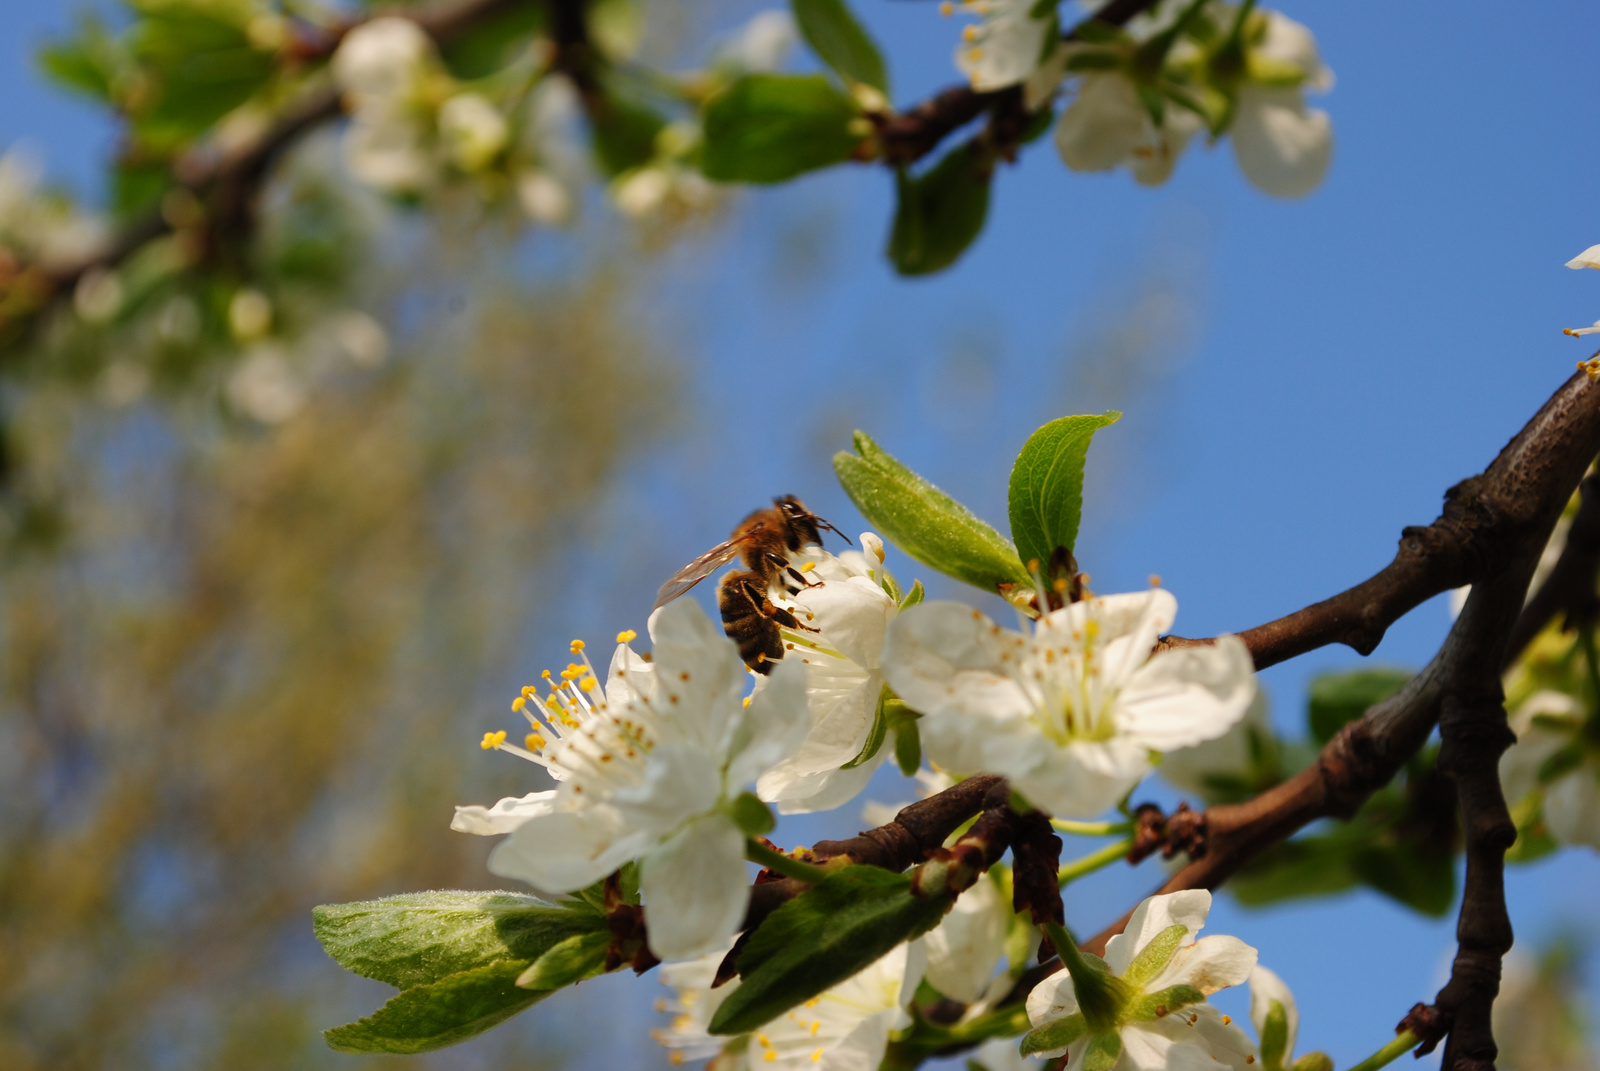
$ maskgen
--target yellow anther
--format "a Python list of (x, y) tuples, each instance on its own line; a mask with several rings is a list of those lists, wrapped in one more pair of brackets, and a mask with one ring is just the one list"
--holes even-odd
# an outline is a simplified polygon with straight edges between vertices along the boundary
[(939, 8), (940, 14), (946, 18), (953, 14), (954, 6), (951, 0), (943, 0)]
[(1149, 581), (1151, 587), (1156, 588), (1160, 587), (1162, 584), (1162, 578), (1156, 574), (1150, 574)]
[(669, 1055), (669, 1062), (674, 1066), (680, 1066), (686, 1062), (686, 1055), (680, 1050), (674, 1050)]
[(513, 713), (522, 713), (526, 705), (526, 698), (520, 695), (514, 699), (511, 705)]
[(579, 682), (579, 688), (585, 692), (592, 691), (597, 683), (596, 678), (590, 676), (583, 679)]
[(571, 653), (577, 654), (583, 651), (586, 645), (582, 639), (573, 639), (569, 645)]
[(962, 36), (965, 41), (970, 42), (976, 39), (978, 32), (977, 27), (969, 24), (962, 31)]
[(1225, 1015), (1222, 1018), (1224, 1025), (1231, 1025), (1232, 1021), (1231, 1016)]
[(821, 1061), (824, 1049), (819, 1048), (812, 1054), (811, 1059), (812, 1062), (817, 1063)]
[(573, 664), (564, 669), (561, 674), (562, 679), (569, 682), (587, 673), (587, 667), (579, 665)]
[(776, 1062), (778, 1055), (774, 1049), (768, 1049), (765, 1053), (763, 1057), (764, 1062)]
[(637, 638), (637, 631), (629, 629), (618, 633), (616, 637), (616, 642), (621, 643), (628, 643)]
[(752, 697), (748, 696), (743, 698), (743, 705), (746, 709), (751, 705)]
[(548, 680), (552, 680), (552, 674), (550, 670), (546, 669), (541, 672), (541, 679)]
[(482, 750), (498, 749), (505, 741), (507, 737), (507, 732), (503, 730), (495, 732), (486, 732), (480, 744)]
[(814, 1037), (817, 1036), (820, 1028), (821, 1022), (820, 1020), (816, 1020), (811, 1023), (809, 1030), (810, 1034)]
[(812, 571), (816, 567), (815, 562), (807, 562), (802, 564), (799, 571), (803, 574)]
[(545, 742), (543, 737), (537, 733), (529, 733), (525, 738), (525, 747), (530, 751), (537, 752), (542, 750)]
[(1066, 592), (1068, 585), (1067, 578), (1061, 577), (1054, 580), (1052, 586), (1054, 591), (1058, 593)]
[(1091, 642), (1096, 639), (1100, 630), (1099, 621), (1092, 619), (1085, 621), (1084, 632), (1087, 640)]
[(768, 1036), (764, 1034), (757, 1034), (757, 1040), (759, 1044), (766, 1048), (772, 1048), (771, 1042)]

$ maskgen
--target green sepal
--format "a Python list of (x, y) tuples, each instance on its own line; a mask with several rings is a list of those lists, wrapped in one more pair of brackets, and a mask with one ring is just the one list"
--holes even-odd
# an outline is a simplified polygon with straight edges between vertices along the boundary
[(880, 563), (879, 569), (875, 570), (877, 579), (881, 588), (897, 605), (901, 603), (903, 594), (896, 580), (890, 572), (883, 568)]
[(1063, 416), (1040, 427), (1030, 436), (1018, 454), (1010, 476), (1008, 499), (1012, 537), (1021, 561), (1037, 561), (1045, 568), (1057, 546), (1072, 553), (1081, 520), (1083, 475), (1087, 452), (1095, 432), (1116, 422), (1122, 413), (1110, 411), (1100, 415)]
[(797, 26), (803, 38), (821, 60), (846, 80), (865, 84), (888, 96), (889, 90), (886, 68), (881, 52), (843, 0), (790, 0)]
[[(639, 868), (637, 863), (630, 861), (618, 869), (618, 886), (623, 902), (636, 906), (640, 903), (639, 888)], [(603, 915), (609, 910), (606, 900), (606, 884), (608, 879), (602, 879), (593, 884), (572, 894), (572, 898), (587, 904), (595, 911)]]
[(895, 737), (894, 752), (897, 766), (904, 776), (912, 777), (921, 769), (922, 754), (918, 716), (907, 709), (903, 715), (892, 719), (892, 727)]
[(994, 160), (989, 150), (975, 139), (947, 153), (937, 164), (915, 178), (903, 168), (896, 172), (897, 207), (886, 253), (897, 273), (911, 277), (936, 273), (953, 264), (975, 240), (984, 227), (989, 206)]
[(600, 973), (603, 968), (606, 951), (611, 942), (611, 933), (603, 931), (578, 934), (556, 945), (527, 967), (515, 980), (515, 984), (522, 989), (545, 991), (555, 990)]
[(1169, 964), (1189, 932), (1182, 924), (1174, 924), (1161, 931), (1136, 955), (1122, 975), (1123, 979), (1131, 986), (1141, 989), (1150, 981), (1157, 977)]
[(850, 158), (862, 138), (853, 125), (861, 113), (856, 101), (822, 76), (761, 74), (743, 76), (708, 101), (703, 114), (704, 141), (700, 163), (706, 177), (723, 182), (773, 183), (785, 181), (806, 172), (838, 164)]
[(1122, 1045), (1120, 1034), (1114, 1030), (1108, 1030), (1092, 1036), (1085, 1051), (1081, 1065), (1082, 1071), (1113, 1071), (1121, 1055)]
[(1281, 1071), (1288, 1047), (1288, 1022), (1286, 1010), (1280, 1001), (1272, 1000), (1269, 1005), (1267, 1013), (1260, 1026), (1259, 1045), (1264, 1071)]
[(394, 996), (374, 1014), (356, 1022), (323, 1031), (327, 1045), (339, 1052), (413, 1054), (442, 1048), (477, 1035), (543, 999), (552, 991), (532, 991), (516, 987), (515, 980), (529, 964), (524, 960), (506, 960), (447, 976), (431, 984), (410, 988)]
[(842, 765), (840, 769), (851, 769), (859, 766), (875, 757), (881, 749), (887, 736), (890, 715), (888, 711), (890, 692), (886, 687), (882, 687), (875, 708), (873, 722), (866, 740), (857, 755)]
[(831, 872), (827, 878), (774, 911), (752, 935), (738, 962), (741, 985), (719, 1006), (708, 1027), (715, 1036), (746, 1033), (861, 971), (904, 941), (911, 940), (936, 926), (954, 899), (912, 897), (910, 876), (856, 864)]
[(874, 529), (915, 560), (991, 593), (1003, 585), (1029, 587), (1033, 584), (1009, 540), (962, 505), (884, 451), (865, 432), (854, 433), (855, 455), (843, 450), (834, 456), (834, 468), (843, 488)]
[(726, 804), (726, 812), (747, 836), (760, 836), (772, 831), (776, 825), (776, 820), (769, 806), (750, 791), (743, 791)]
[(903, 611), (919, 604), (924, 601), (927, 592), (919, 578), (913, 584), (899, 604), (899, 610)]
[(1130, 1011), (1127, 1018), (1131, 1021), (1151, 1021), (1161, 1018), (1180, 1008), (1205, 1001), (1207, 996), (1196, 987), (1185, 985), (1175, 985), (1140, 998)]
[(517, 893), (441, 891), (405, 894), (374, 901), (319, 906), (313, 910), (313, 932), (329, 956), (352, 972), (404, 989), (439, 981), (445, 977), (507, 959), (531, 962), (574, 935), (607, 931), (604, 918), (588, 905), (571, 902), (554, 905)]
[(1087, 1022), (1081, 1012), (1045, 1024), (1032, 1030), (1023, 1037), (1020, 1044), (1020, 1055), (1027, 1056), (1063, 1048), (1072, 1044), (1088, 1032)]
[(1323, 1052), (1318, 1051), (1305, 1054), (1295, 1061), (1291, 1067), (1291, 1071), (1334, 1071), (1334, 1063), (1331, 1057)]

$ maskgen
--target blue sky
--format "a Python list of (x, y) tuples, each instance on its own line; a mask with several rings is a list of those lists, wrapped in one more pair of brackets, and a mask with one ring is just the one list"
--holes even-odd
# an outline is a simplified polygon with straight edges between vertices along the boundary
[[(1572, 0), (1517, 7), (1479, 2), (1283, 2), (1280, 9), (1312, 26), (1339, 83), (1319, 104), (1333, 113), (1338, 149), (1326, 185), (1304, 201), (1273, 202), (1244, 182), (1227, 146), (1192, 148), (1169, 185), (1152, 192), (1123, 175), (1068, 174), (1043, 141), (998, 176), (989, 230), (955, 270), (928, 280), (897, 279), (880, 258), (891, 205), (888, 175), (855, 167), (742, 196), (719, 229), (670, 253), (652, 277), (650, 320), (688, 359), (690, 422), (668, 447), (633, 465), (601, 525), (635, 523), (645, 501), (658, 539), (592, 603), (551, 628), (555, 634), (605, 633), (644, 619), (657, 577), (721, 538), (742, 514), (776, 493), (794, 492), (849, 533), (864, 527), (832, 480), (828, 459), (856, 426), (1003, 528), (1006, 474), (1015, 451), (1037, 424), (1064, 413), (1123, 408), (1124, 421), (1100, 435), (1092, 452), (1080, 558), (1102, 592), (1139, 588), (1155, 573), (1181, 600), (1177, 631), (1194, 636), (1254, 626), (1362, 580), (1390, 559), (1401, 527), (1434, 519), (1445, 487), (1480, 470), (1590, 349), (1559, 332), (1600, 318), (1600, 273), (1566, 271), (1562, 262), (1600, 239), (1598, 87), (1590, 76), (1600, 8)], [(1453, 953), (1453, 920), (1428, 922), (1366, 894), (1256, 913), (1222, 901), (1212, 927), (1256, 944), (1301, 998), (1301, 1051), (1323, 1047), (1343, 1065), (1374, 1050), (1413, 1001), (1430, 999)], [(54, 2), (16, 0), (0, 18), (0, 145), (27, 139), (46, 155), (52, 174), (93, 196), (111, 131), (91, 110), (39, 84), (27, 56), (37, 40), (69, 19)], [(859, 0), (856, 5), (885, 46), (903, 103), (951, 81), (955, 27), (926, 2)], [(1600, 856), (1570, 853), (1509, 875), (1513, 922), (1529, 944), (1588, 918)], [(1351, 651), (1329, 648), (1265, 673), (1280, 721), (1298, 726), (1309, 675), (1360, 661)], [(1449, 627), (1441, 599), (1396, 624), (1373, 660), (1420, 667)], [(1073, 899), (1074, 924), (1092, 931), (1155, 881), (1149, 868), (1110, 875)], [(792, 838), (854, 825), (851, 807), (833, 822), (797, 825)], [(907, 795), (889, 780), (880, 797)]]

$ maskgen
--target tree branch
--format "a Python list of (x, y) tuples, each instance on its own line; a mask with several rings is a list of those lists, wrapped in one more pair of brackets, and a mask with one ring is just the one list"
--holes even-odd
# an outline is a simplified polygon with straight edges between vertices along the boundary
[(1555, 565), (1539, 589), (1525, 605), (1510, 636), (1505, 659), (1507, 669), (1550, 620), (1562, 614), (1567, 629), (1595, 622), (1600, 616), (1600, 597), (1596, 588), (1596, 578), (1600, 568), (1600, 472), (1586, 477), (1579, 487), (1580, 505), (1567, 532), (1566, 543)]

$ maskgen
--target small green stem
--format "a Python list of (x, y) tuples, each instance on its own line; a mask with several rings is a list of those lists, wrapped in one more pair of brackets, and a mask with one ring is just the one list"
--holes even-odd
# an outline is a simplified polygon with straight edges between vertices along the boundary
[(1058, 883), (1063, 886), (1077, 879), (1123, 859), (1132, 848), (1134, 843), (1131, 837), (1112, 843), (1097, 851), (1070, 862), (1060, 868), (1058, 872)]
[(1070, 834), (1088, 836), (1108, 836), (1129, 833), (1133, 828), (1131, 822), (1085, 822), (1052, 818), (1051, 825), (1058, 831)]
[(1377, 1071), (1420, 1043), (1420, 1039), (1408, 1029), (1396, 1036), (1393, 1040), (1367, 1059), (1353, 1067), (1348, 1071)]
[(824, 868), (804, 862), (770, 848), (755, 839), (747, 839), (746, 850), (747, 859), (783, 875), (812, 884), (820, 883), (829, 874)]

